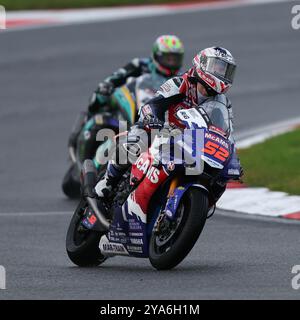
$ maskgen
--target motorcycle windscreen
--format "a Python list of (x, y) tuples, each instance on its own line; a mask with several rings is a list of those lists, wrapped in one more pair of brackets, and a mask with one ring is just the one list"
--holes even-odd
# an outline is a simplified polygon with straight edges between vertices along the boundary
[(208, 101), (201, 104), (201, 108), (205, 111), (210, 121), (208, 125), (210, 130), (215, 132), (225, 137), (229, 137), (231, 128), (230, 123), (230, 118), (228, 108), (222, 103), (218, 101), (212, 100), (213, 101)]

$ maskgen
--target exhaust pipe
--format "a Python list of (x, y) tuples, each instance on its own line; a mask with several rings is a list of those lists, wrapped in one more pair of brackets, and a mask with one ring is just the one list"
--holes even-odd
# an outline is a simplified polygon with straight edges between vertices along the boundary
[(98, 207), (97, 202), (95, 198), (94, 186), (96, 185), (97, 181), (97, 172), (95, 167), (93, 161), (88, 159), (84, 161), (82, 169), (82, 174), (81, 178), (82, 182), (83, 194), (87, 201), (90, 206), (94, 212), (103, 228), (107, 231), (109, 229), (110, 225), (109, 221), (107, 220), (105, 216), (100, 210)]

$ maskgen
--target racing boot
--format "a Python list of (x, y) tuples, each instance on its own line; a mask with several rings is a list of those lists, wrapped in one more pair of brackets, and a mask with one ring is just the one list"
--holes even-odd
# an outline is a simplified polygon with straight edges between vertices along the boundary
[(95, 191), (99, 198), (106, 198), (112, 190), (118, 183), (120, 179), (125, 172), (127, 168), (128, 167), (124, 168), (110, 161), (107, 168), (106, 172), (102, 179), (98, 182), (95, 188)]

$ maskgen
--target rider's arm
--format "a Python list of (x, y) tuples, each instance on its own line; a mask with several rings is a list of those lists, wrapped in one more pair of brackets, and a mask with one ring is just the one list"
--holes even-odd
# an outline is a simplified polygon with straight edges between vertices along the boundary
[(148, 70), (149, 63), (150, 59), (143, 59), (135, 58), (126, 65), (116, 71), (110, 76), (105, 79), (104, 82), (108, 82), (112, 83), (114, 87), (118, 87), (126, 83), (126, 80), (130, 77), (138, 77)]
[(154, 98), (150, 100), (147, 104), (141, 107), (139, 112), (140, 116), (140, 120), (144, 118), (147, 115), (152, 115), (162, 121), (164, 121), (164, 115), (165, 113), (171, 105), (176, 104), (183, 100), (185, 98), (185, 94), (181, 92), (182, 79), (178, 77), (170, 79), (163, 84), (157, 92)]
[(150, 60), (149, 58), (142, 59), (136, 58), (130, 62), (122, 68), (121, 68), (116, 71), (110, 76), (106, 78), (103, 82), (99, 83), (98, 87), (91, 97), (89, 103), (88, 110), (90, 114), (94, 114), (98, 112), (101, 108), (103, 106), (107, 104), (110, 96), (115, 88), (120, 86), (126, 83), (126, 80), (130, 77), (138, 77), (142, 74), (148, 71)]

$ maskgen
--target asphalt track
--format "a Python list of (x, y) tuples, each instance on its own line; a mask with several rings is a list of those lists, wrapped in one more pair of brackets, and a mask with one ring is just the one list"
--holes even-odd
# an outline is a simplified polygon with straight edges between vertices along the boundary
[(77, 204), (64, 198), (60, 188), (61, 179), (67, 167), (66, 154), (66, 142), (75, 115), (86, 106), (90, 92), (102, 78), (134, 56), (146, 56), (155, 37), (162, 33), (176, 33), (184, 40), (187, 52), (186, 59), (188, 65), (192, 57), (200, 48), (217, 44), (230, 48), (238, 60), (239, 68), (235, 85), (230, 96), (234, 105), (236, 117), (236, 132), (299, 116), (300, 67), (299, 63), (300, 41), (300, 32), (291, 29), (291, 3), (281, 3), (230, 9), (156, 17), (5, 33), (0, 34), (1, 47), (0, 54), (0, 132), (1, 158), (0, 175), (0, 264), (7, 268), (7, 290), (0, 290), (0, 299), (216, 299), (300, 299), (300, 292), (291, 288), (292, 266), (300, 263), (299, 246), (299, 224), (278, 223), (272, 220), (255, 220), (236, 215), (224, 216), (220, 214), (209, 220), (199, 241), (187, 259), (174, 270), (160, 273), (152, 269), (148, 261), (117, 257), (110, 259), (101, 267), (93, 269), (82, 269), (72, 266), (65, 253), (65, 236), (71, 212)]

